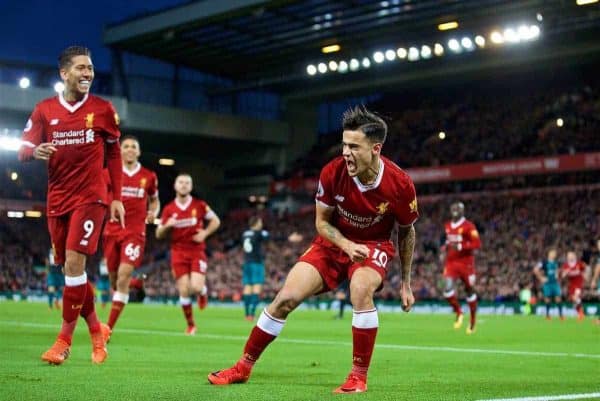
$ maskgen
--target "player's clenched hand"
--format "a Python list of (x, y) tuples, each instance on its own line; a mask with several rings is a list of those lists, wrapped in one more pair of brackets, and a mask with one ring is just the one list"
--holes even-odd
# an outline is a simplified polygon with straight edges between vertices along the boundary
[(412, 291), (409, 284), (402, 283), (401, 288), (401, 306), (403, 310), (403, 311), (408, 312), (410, 311), (415, 301), (415, 299), (412, 293)]
[(113, 222), (120, 222), (122, 228), (125, 228), (125, 210), (122, 201), (118, 200), (113, 200), (110, 205), (110, 221)]
[(355, 242), (350, 242), (346, 247), (345, 251), (353, 262), (362, 262), (369, 257), (369, 249), (366, 245), (354, 243)]
[(57, 148), (50, 143), (43, 143), (36, 146), (34, 150), (33, 155), (35, 159), (44, 160), (49, 160), (50, 156), (55, 152), (57, 151)]
[(155, 219), (155, 213), (153, 211), (149, 210), (147, 213), (146, 219), (146, 223), (149, 224), (153, 224)]
[(207, 234), (206, 230), (202, 229), (199, 229), (196, 234), (192, 238), (194, 242), (200, 243), (204, 242), (207, 236)]
[(164, 225), (164, 227), (171, 228), (175, 226), (177, 222), (176, 217), (178, 216), (175, 214), (169, 218)]

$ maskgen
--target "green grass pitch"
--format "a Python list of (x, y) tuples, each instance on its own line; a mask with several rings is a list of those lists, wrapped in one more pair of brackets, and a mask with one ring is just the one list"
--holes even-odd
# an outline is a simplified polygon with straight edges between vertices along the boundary
[[(239, 356), (252, 324), (244, 320), (241, 308), (209, 308), (202, 312), (194, 310), (199, 333), (194, 337), (183, 336), (185, 325), (180, 307), (164, 306), (128, 305), (109, 344), (109, 358), (102, 366), (92, 366), (90, 359), (91, 347), (84, 320), (79, 322), (70, 359), (62, 366), (49, 366), (41, 362), (40, 355), (52, 343), (59, 328), (60, 312), (48, 310), (45, 304), (0, 302), (0, 400), (7, 400), (304, 400), (324, 400), (350, 397), (365, 400), (475, 400), (532, 396), (561, 395), (600, 392), (600, 327), (588, 319), (581, 324), (572, 319), (563, 322), (531, 316), (482, 316), (476, 335), (470, 336), (452, 329), (452, 316), (380, 313), (380, 327), (369, 377), (369, 390), (366, 394), (334, 395), (330, 392), (344, 380), (351, 363), (351, 312), (342, 320), (334, 320), (332, 311), (297, 311), (291, 315), (281, 335), (261, 357), (248, 384), (225, 387), (210, 386), (205, 378), (209, 372), (230, 366)], [(105, 322), (108, 308), (97, 312)]]

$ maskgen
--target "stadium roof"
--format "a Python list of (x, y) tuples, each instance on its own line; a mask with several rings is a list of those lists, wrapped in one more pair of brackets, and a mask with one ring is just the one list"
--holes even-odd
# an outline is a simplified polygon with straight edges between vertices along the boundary
[[(208, 0), (193, 2), (108, 26), (104, 33), (104, 42), (113, 48), (146, 56), (230, 78), (239, 83), (246, 83), (248, 88), (261, 86), (286, 91), (299, 88), (307, 77), (306, 65), (324, 60), (360, 57), (390, 46), (448, 40), (454, 32), (461, 35), (480, 32), (489, 33), (493, 27), (501, 27), (508, 23), (533, 22), (540, 21), (544, 35), (560, 36), (566, 32), (596, 30), (600, 27), (600, 6), (577, 7), (574, 0), (555, 1), (535, 0), (514, 1), (510, 0), (311, 0), (304, 1), (284, 0)], [(438, 24), (457, 20), (460, 28), (455, 31), (439, 31)], [(322, 46), (339, 45), (341, 49), (336, 53), (327, 55), (322, 53)]]

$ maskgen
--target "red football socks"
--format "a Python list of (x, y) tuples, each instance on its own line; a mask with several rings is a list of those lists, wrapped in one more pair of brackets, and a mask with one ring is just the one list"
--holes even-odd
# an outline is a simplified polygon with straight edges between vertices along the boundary
[(185, 318), (189, 327), (195, 326), (195, 323), (193, 317), (192, 303), (191, 298), (187, 297), (180, 297), (180, 302), (184, 315)]
[(79, 315), (83, 308), (85, 301), (87, 289), (87, 277), (85, 273), (83, 275), (75, 277), (69, 276), (65, 277), (65, 286), (63, 294), (63, 307), (62, 311), (63, 323), (58, 337), (67, 343), (71, 345), (73, 333), (75, 329)]
[(247, 341), (244, 348), (244, 354), (237, 363), (238, 367), (247, 372), (249, 372), (262, 353), (267, 347), (280, 333), (285, 323), (285, 320), (275, 318), (268, 313), (265, 309), (260, 316)]
[(456, 315), (462, 314), (462, 311), (459, 303), (454, 291), (444, 293), (444, 296), (447, 301), (451, 306)]
[(100, 323), (95, 312), (95, 303), (94, 288), (88, 280), (87, 284), (87, 288), (84, 302), (81, 311), (80, 315), (86, 320), (88, 327), (90, 333), (95, 333), (100, 331)]
[(469, 297), (467, 297), (467, 301), (470, 311), (470, 326), (472, 329), (475, 325), (476, 321), (477, 301), (477, 296), (478, 295), (474, 294)]
[(366, 380), (367, 374), (371, 359), (378, 329), (378, 317), (376, 309), (362, 311), (354, 311), (352, 324), (353, 344), (353, 356), (352, 373), (357, 376)]
[(128, 294), (124, 294), (119, 292), (115, 292), (113, 296), (111, 309), (108, 322), (108, 326), (113, 329), (120, 315), (128, 302), (129, 296)]

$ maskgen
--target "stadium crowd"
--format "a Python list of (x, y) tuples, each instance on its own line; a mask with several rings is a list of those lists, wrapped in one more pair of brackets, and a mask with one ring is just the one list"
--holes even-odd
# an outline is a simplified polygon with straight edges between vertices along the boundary
[[(544, 155), (571, 154), (581, 152), (597, 151), (597, 133), (600, 129), (600, 84), (592, 81), (586, 84), (546, 87), (542, 90), (532, 90), (525, 82), (520, 88), (515, 84), (510, 85), (510, 91), (499, 88), (484, 90), (468, 88), (425, 97), (410, 93), (399, 95), (387, 95), (369, 108), (378, 111), (389, 123), (389, 134), (382, 153), (402, 167), (433, 166)], [(320, 167), (335, 155), (340, 154), (339, 133), (338, 129), (328, 134), (321, 135), (318, 142), (306, 156), (298, 160), (289, 174), (307, 177), (317, 175)], [(440, 139), (439, 132), (444, 132), (444, 139)]]
[[(532, 90), (526, 85), (511, 85), (511, 90), (489, 97), (490, 89), (465, 88), (457, 98), (454, 92), (442, 96), (416, 97), (406, 93), (401, 96), (387, 95), (370, 107), (388, 118), (390, 130), (384, 153), (403, 167), (428, 166), (540, 155), (598, 151), (597, 134), (600, 129), (600, 85), (593, 79), (586, 83), (548, 86), (541, 90)], [(418, 194), (463, 193), (467, 191), (497, 191), (506, 188), (539, 188), (528, 194), (481, 193), (472, 199), (466, 199), (467, 217), (478, 224), (484, 244), (477, 257), (478, 289), (481, 298), (489, 300), (516, 299), (520, 288), (533, 283), (532, 268), (550, 245), (558, 246), (561, 255), (573, 247), (589, 263), (591, 242), (600, 237), (599, 191), (593, 184), (598, 182), (596, 171), (532, 177), (506, 177), (502, 179), (416, 186)], [(0, 292), (42, 291), (45, 286), (43, 267), (50, 245), (44, 219), (8, 219), (4, 214), (0, 219)], [(310, 211), (296, 215), (270, 212), (266, 209), (261, 213), (272, 238), (266, 244), (267, 281), (263, 295), (270, 299), (282, 285), (287, 271), (312, 240), (314, 233), (314, 214)], [(442, 299), (442, 281), (439, 245), (443, 224), (448, 217), (449, 201), (428, 201), (422, 196), (420, 206), (422, 216), (416, 225), (418, 239), (414, 262), (413, 289), (419, 299)], [(210, 296), (221, 299), (239, 299), (241, 292), (241, 268), (243, 255), (238, 241), (246, 225), (245, 219), (228, 217), (214, 236), (208, 239)], [(36, 163), (18, 165), (5, 159), (0, 166), (0, 199), (44, 200), (47, 177), (44, 166)], [(145, 263), (158, 266), (147, 274), (146, 295), (161, 298), (172, 298), (177, 294), (165, 255), (168, 250), (167, 242), (154, 240), (153, 227), (149, 227)], [(322, 165), (339, 152), (339, 129), (334, 135), (322, 135), (316, 147), (294, 166), (294, 176), (315, 176)], [(395, 259), (380, 297), (388, 300), (397, 297), (400, 279), (400, 267)], [(584, 183), (588, 188), (561, 192), (543, 190), (548, 186), (567, 186)], [(97, 275), (98, 258), (90, 258), (88, 269), (91, 275)], [(170, 193), (172, 177), (161, 177), (164, 193)], [(312, 194), (305, 194), (305, 201), (312, 202)], [(438, 137), (439, 130), (446, 133), (445, 140)], [(12, 173), (15, 168), (19, 177), (13, 180)]]
[[(479, 227), (483, 244), (476, 258), (477, 288), (480, 298), (491, 301), (516, 300), (521, 289), (527, 286), (539, 287), (532, 274), (533, 266), (542, 259), (550, 246), (556, 246), (562, 259), (568, 250), (573, 249), (588, 263), (598, 256), (594, 240), (600, 237), (600, 205), (594, 199), (600, 199), (600, 188), (596, 185), (558, 189), (530, 190), (474, 193), (462, 198), (466, 205), (466, 216)], [(32, 268), (43, 264), (49, 246), (43, 220), (9, 219), (2, 217), (0, 235), (0, 292), (26, 292), (45, 289), (44, 271)], [(413, 267), (412, 286), (416, 297), (421, 300), (441, 300), (443, 289), (442, 264), (440, 260), (440, 242), (443, 232), (443, 222), (449, 219), (448, 208), (450, 200), (437, 197), (424, 197), (420, 204), (421, 218), (416, 222), (417, 240)], [(267, 276), (263, 297), (271, 299), (282, 285), (287, 272), (299, 255), (305, 251), (314, 234), (314, 217), (312, 213), (278, 216), (264, 209), (261, 214), (272, 237), (265, 243)], [(220, 230), (207, 243), (209, 258), (208, 284), (211, 297), (222, 300), (239, 300), (241, 295), (241, 267), (243, 260), (240, 238), (245, 226), (245, 219), (239, 216), (226, 218)], [(148, 272), (145, 284), (147, 296), (162, 299), (172, 299), (177, 294), (166, 257), (168, 242), (155, 240), (149, 228), (145, 265), (154, 264), (156, 268)], [(390, 300), (398, 298), (400, 281), (400, 266), (398, 260), (394, 259), (383, 289), (378, 295), (380, 299)], [(97, 258), (92, 258), (88, 271), (97, 275)], [(593, 292), (586, 287), (585, 298), (593, 297)]]

